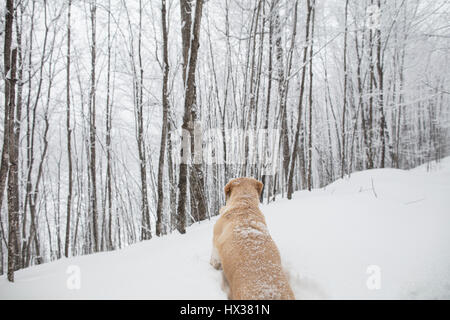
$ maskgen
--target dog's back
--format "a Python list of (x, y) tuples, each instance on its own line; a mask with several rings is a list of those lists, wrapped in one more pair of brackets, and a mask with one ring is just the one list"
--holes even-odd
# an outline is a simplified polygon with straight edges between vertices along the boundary
[(216, 224), (215, 233), (217, 237), (214, 241), (220, 255), (224, 273), (229, 285), (229, 298), (234, 299), (261, 299), (265, 300), (286, 299), (295, 299), (281, 266), (281, 261), (279, 252), (267, 229), (264, 217), (257, 207), (247, 205), (244, 200), (243, 204), (224, 209), (220, 218)]

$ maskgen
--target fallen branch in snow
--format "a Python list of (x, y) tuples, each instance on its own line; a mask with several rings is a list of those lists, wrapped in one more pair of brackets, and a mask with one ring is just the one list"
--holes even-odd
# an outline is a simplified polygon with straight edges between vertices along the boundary
[(403, 204), (407, 205), (423, 201), (424, 199), (425, 201), (425, 198), (421, 198), (421, 199), (410, 201)]
[(373, 180), (371, 177), (372, 190), (376, 198), (378, 198), (377, 195), (377, 193), (376, 193), (373, 181)]

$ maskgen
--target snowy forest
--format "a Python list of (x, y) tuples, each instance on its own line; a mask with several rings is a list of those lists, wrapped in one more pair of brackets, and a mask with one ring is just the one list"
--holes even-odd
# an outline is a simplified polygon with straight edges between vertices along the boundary
[(294, 191), (318, 188), (358, 171), (377, 168), (408, 169), (449, 156), (450, 100), (450, 4), (444, 0), (106, 0), (4, 0), (1, 6), (0, 35), (2, 40), (0, 136), (1, 140), (0, 201), (0, 275), (6, 274), (12, 283), (15, 271), (62, 258), (120, 249), (134, 243), (175, 232), (186, 233), (189, 226), (217, 215), (225, 200), (223, 188), (231, 178), (251, 176), (264, 183), (260, 201), (265, 204), (283, 198), (291, 199)]

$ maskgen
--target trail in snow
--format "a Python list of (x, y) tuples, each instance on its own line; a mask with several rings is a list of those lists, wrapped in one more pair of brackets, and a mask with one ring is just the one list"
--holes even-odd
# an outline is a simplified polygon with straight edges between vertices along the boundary
[[(284, 265), (297, 299), (450, 299), (450, 158), (446, 158), (429, 173), (424, 166), (408, 171), (389, 169), (378, 169), (355, 173), (351, 177), (336, 181), (325, 188), (295, 193), (293, 200), (282, 199), (260, 207), (266, 217), (269, 232), (279, 247)], [(221, 273), (209, 266), (214, 219), (190, 227), (185, 235), (174, 234), (136, 244), (118, 251), (65, 259), (17, 271), (15, 284), (7, 283), (5, 276), (0, 277), (0, 298), (81, 299), (226, 299), (226, 295), (221, 289)], [(371, 270), (379, 270), (379, 289), (370, 290), (366, 284), (372, 275)], [(74, 275), (79, 270), (80, 288), (70, 290), (67, 284)]]

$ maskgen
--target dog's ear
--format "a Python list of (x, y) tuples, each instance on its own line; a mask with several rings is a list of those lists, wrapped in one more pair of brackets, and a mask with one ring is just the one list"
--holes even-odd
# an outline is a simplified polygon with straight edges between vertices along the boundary
[(231, 194), (231, 190), (233, 185), (233, 180), (232, 180), (228, 182), (224, 188), (225, 197), (225, 201), (227, 201), (229, 198)]
[(255, 179), (255, 187), (257, 191), (259, 196), (260, 196), (263, 188), (263, 183)]

